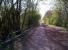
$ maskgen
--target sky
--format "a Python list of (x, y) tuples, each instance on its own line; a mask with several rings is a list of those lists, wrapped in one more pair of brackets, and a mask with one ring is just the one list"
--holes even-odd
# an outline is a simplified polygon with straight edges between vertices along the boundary
[(51, 10), (54, 5), (54, 0), (44, 0), (40, 2), (39, 1), (38, 10), (39, 8), (39, 12), (41, 15), (41, 19), (44, 17), (45, 13), (49, 10)]
[[(55, 1), (54, 3), (54, 0), (43, 0), (39, 2), (38, 6), (39, 12), (41, 15), (41, 19), (44, 17), (45, 13), (49, 10), (51, 10), (54, 5)], [(15, 2), (16, 0), (13, 1)]]

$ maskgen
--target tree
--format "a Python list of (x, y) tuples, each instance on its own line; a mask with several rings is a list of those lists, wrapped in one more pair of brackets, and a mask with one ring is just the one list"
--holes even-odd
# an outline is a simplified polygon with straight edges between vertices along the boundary
[[(36, 9), (36, 7), (38, 3), (38, 1), (40, 1), (40, 0), (37, 0), (37, 2), (34, 3), (35, 0), (30, 0), (30, 1), (29, 0), (17, 0), (14, 2), (14, 0), (0, 0), (0, 6), (1, 8), (0, 8), (0, 15), (1, 17), (0, 18), (1, 20), (0, 20), (0, 28), (1, 30), (0, 30), (0, 34), (5, 37), (3, 39), (6, 39), (6, 37), (9, 35), (9, 33), (15, 31), (19, 30), (19, 29), (23, 29), (23, 26), (27, 20), (26, 19), (28, 19), (29, 21), (32, 20), (32, 17), (28, 15), (28, 12), (30, 12), (31, 13), (32, 12), (32, 15), (36, 12), (37, 9)], [(28, 24), (27, 28), (31, 24)], [(21, 20), (23, 21), (21, 22)], [(22, 14), (23, 14), (23, 17)], [(29, 23), (29, 22), (26, 22)], [(34, 12), (34, 11), (36, 11)], [(6, 33), (4, 34), (4, 33)], [(28, 16), (27, 15), (28, 15)], [(36, 20), (37, 20), (37, 19)], [(13, 34), (13, 33), (12, 33)]]

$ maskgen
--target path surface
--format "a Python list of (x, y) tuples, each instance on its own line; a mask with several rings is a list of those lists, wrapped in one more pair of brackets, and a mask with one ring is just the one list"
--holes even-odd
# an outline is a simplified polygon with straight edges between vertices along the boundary
[(51, 28), (48, 26), (43, 26), (41, 25), (33, 29), (29, 32), (28, 33), (25, 37), (24, 42), (22, 47), (22, 42), (18, 42), (15, 44), (19, 47), (16, 48), (19, 48), (15, 50), (68, 50), (68, 32), (64, 33), (66, 32), (63, 33), (58, 30), (54, 29), (55, 28)]
[[(49, 27), (40, 26), (38, 27), (34, 28), (36, 29), (31, 30), (31, 33), (30, 31), (26, 37), (24, 45), (24, 50), (68, 50), (67, 46), (65, 46), (62, 44), (58, 42), (57, 43), (58, 39), (56, 42), (56, 38), (51, 36), (51, 34), (50, 33), (52, 32), (47, 32), (50, 30), (46, 28), (48, 28)], [(54, 30), (52, 33), (53, 34), (55, 34)], [(52, 31), (52, 30), (51, 29), (51, 31)], [(54, 38), (55, 38), (55, 39), (54, 40)], [(66, 40), (67, 40), (67, 39), (66, 38)], [(67, 42), (67, 44), (68, 44), (68, 43)]]

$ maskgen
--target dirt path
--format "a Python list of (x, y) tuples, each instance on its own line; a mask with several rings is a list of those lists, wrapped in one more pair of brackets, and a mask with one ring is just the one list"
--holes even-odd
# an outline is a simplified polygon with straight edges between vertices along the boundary
[[(56, 41), (54, 41), (52, 38), (49, 37), (50, 35), (47, 35), (47, 32), (45, 30), (48, 29), (46, 27), (40, 26), (32, 30), (31, 30), (31, 32), (28, 33), (28, 35), (26, 36), (25, 43), (24, 43), (24, 50), (67, 50), (67, 48), (64, 48), (64, 46), (62, 46), (62, 44), (57, 43)], [(52, 37), (52, 36), (51, 36)]]
[[(47, 26), (43, 25), (45, 26), (41, 25), (37, 27), (36, 27), (29, 32), (28, 32), (24, 38), (24, 40), (20, 39), (17, 40), (20, 42), (16, 42), (16, 50), (68, 50), (68, 32), (61, 32), (57, 29), (55, 28), (51, 28), (48, 26)], [(23, 42), (22, 43), (22, 41), (23, 41)]]

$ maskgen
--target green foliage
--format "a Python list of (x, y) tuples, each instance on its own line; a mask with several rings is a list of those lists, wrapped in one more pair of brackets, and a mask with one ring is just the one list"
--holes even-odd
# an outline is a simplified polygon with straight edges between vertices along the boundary
[[(34, 26), (39, 24), (39, 19), (40, 19), (40, 16), (39, 13), (37, 12), (36, 7), (37, 6), (37, 3), (34, 3), (34, 0), (30, 0), (30, 1), (29, 0), (16, 0), (16, 2), (14, 2), (14, 0), (2, 0), (0, 1), (0, 41), (2, 41), (2, 42), (8, 39), (8, 38), (10, 39), (11, 38), (15, 37), (16, 34), (18, 33), (14, 33), (15, 31), (18, 31), (23, 29), (25, 30), (25, 28), (30, 27), (31, 25)], [(7, 45), (5, 50), (10, 50), (10, 47), (8, 49), (7, 46)], [(23, 6), (20, 5), (23, 3)], [(21, 11), (21, 9), (23, 10)], [(18, 32), (20, 34), (20, 32)], [(13, 50), (13, 49), (11, 49), (11, 50)], [(23, 2), (21, 3), (21, 2)], [(21, 14), (23, 14), (21, 15)], [(23, 8), (22, 7), (23, 7)], [(12, 45), (13, 46), (13, 45)], [(12, 47), (11, 47), (12, 48)]]
[(64, 12), (63, 12), (59, 10), (55, 10), (57, 9), (51, 11), (52, 15), (49, 15), (45, 14), (48, 15), (43, 18), (45, 19), (43, 19), (46, 24), (54, 25), (63, 27), (68, 28), (68, 20), (67, 16), (63, 15)]
[[(67, 0), (56, 0), (55, 6), (54, 7), (52, 11), (47, 11), (53, 14), (51, 15), (47, 14), (45, 14), (49, 16), (45, 16), (44, 19), (45, 23), (47, 23), (53, 25), (64, 27), (68, 29), (68, 10), (67, 12), (68, 8), (67, 10), (68, 4), (67, 6), (68, 2)], [(57, 3), (58, 3), (58, 4), (57, 5)]]
[(30, 15), (29, 15), (31, 19), (30, 19), (32, 24), (35, 25), (39, 24), (40, 16), (36, 10), (32, 10), (30, 13)]
[[(50, 11), (51, 15), (47, 14), (49, 15), (46, 14), (43, 20), (45, 20), (43, 21), (47, 24), (55, 25), (57, 20), (58, 12), (57, 14), (56, 10), (52, 11), (54, 10)], [(47, 16), (46, 17), (46, 15), (47, 15)]]
[[(23, 26), (24, 27), (30, 27), (28, 26), (33, 25), (34, 26), (39, 24), (40, 17), (39, 13), (35, 10), (29, 10), (31, 11), (27, 11), (25, 16), (25, 20)], [(24, 17), (23, 15), (25, 14), (21, 15)]]

